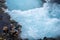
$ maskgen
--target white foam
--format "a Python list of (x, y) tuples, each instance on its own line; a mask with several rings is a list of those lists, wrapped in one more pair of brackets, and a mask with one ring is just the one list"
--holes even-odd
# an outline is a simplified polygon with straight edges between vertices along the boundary
[[(58, 26), (55, 25), (59, 22), (60, 22), (59, 19), (60, 21), (60, 19), (56, 18), (51, 18), (48, 16), (52, 14), (53, 17), (54, 15), (59, 14), (56, 12), (59, 12), (60, 14), (60, 11), (56, 11), (59, 10), (60, 10), (58, 7), (58, 4), (56, 7), (56, 4), (45, 3), (43, 6), (43, 7), (29, 10), (25, 11), (17, 10), (13, 10), (9, 12), (10, 15), (12, 19), (13, 19), (22, 25), (22, 32), (21, 37), (24, 38), (30, 38), (28, 39), (32, 38), (36, 38), (36, 39), (38, 38), (42, 38), (46, 36), (49, 37), (54, 37), (58, 35), (60, 35), (59, 32), (60, 34), (60, 26), (59, 28), (60, 25)], [(53, 6), (52, 7), (52, 5), (53, 5)], [(53, 8), (53, 9), (52, 10), (52, 8)], [(54, 13), (54, 14), (53, 15), (53, 13)]]

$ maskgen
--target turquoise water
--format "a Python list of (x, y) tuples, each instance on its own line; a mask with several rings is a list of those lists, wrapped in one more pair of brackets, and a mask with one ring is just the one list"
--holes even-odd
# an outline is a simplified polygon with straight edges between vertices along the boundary
[(41, 6), (42, 6), (42, 4), (41, 0), (7, 0), (7, 5), (10, 10), (14, 9), (27, 10), (31, 9), (38, 8)]

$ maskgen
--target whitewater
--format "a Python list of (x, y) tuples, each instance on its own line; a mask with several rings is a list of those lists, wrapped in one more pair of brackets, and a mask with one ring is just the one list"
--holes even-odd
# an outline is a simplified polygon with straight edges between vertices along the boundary
[(60, 35), (60, 16), (59, 18), (60, 14), (60, 5), (55, 3), (50, 3), (46, 2), (48, 3), (44, 3), (43, 7), (32, 9), (24, 11), (18, 10), (7, 11), (8, 13), (11, 17), (11, 19), (13, 19), (18, 22), (18, 23), (22, 25), (22, 30), (21, 37), (24, 38), (33, 39), (37, 39), (42, 38), (46, 36), (47, 37), (55, 37), (59, 35)]

